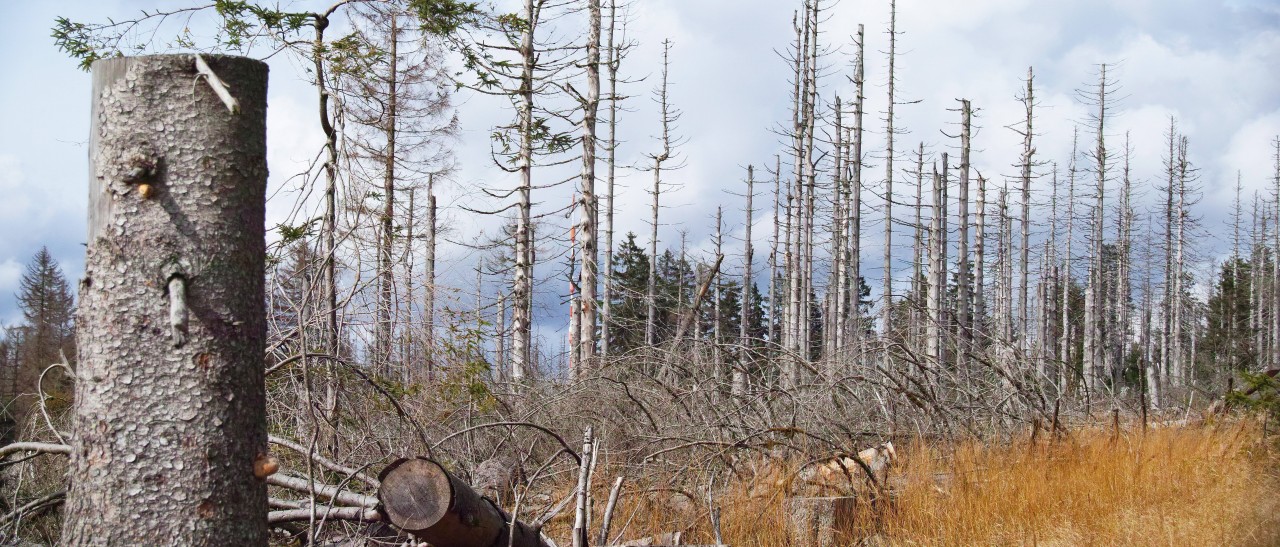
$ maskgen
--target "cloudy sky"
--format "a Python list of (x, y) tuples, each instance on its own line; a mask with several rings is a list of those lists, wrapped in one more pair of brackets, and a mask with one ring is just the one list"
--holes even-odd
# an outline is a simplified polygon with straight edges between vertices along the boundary
[[(1022, 139), (1007, 127), (1022, 122), (1017, 96), (1029, 67), (1036, 73), (1038, 158), (1067, 164), (1073, 126), (1089, 115), (1075, 91), (1093, 86), (1101, 62), (1121, 88), (1107, 136), (1116, 147), (1129, 132), (1140, 203), (1153, 200), (1170, 115), (1190, 139), (1191, 159), (1200, 169), (1203, 198), (1195, 210), (1205, 228), (1200, 248), (1207, 262), (1221, 255), (1231, 209), (1237, 170), (1248, 195), (1271, 188), (1273, 139), (1280, 129), (1280, 0), (901, 0), (898, 5), (899, 97), (898, 117), (900, 153), (923, 143), (931, 154), (955, 145), (943, 132), (954, 133), (956, 98), (968, 98), (978, 110), (974, 165), (999, 186), (1014, 170)], [(790, 20), (799, 0), (634, 0), (628, 33), (638, 46), (622, 66), (630, 99), (621, 120), (620, 164), (638, 166), (655, 150), (658, 114), (650, 95), (659, 71), (662, 39), (672, 39), (671, 100), (683, 113), (677, 129), (686, 166), (668, 176), (673, 190), (663, 197), (662, 244), (675, 247), (683, 230), (693, 250), (708, 249), (716, 204), (723, 204), (730, 234), (742, 231), (742, 182), (747, 164), (770, 165), (782, 146), (775, 129), (789, 117), (789, 67), (781, 56), (793, 38)], [(145, 8), (178, 7), (196, 2), (97, 0), (0, 3), (0, 110), (0, 252), (0, 324), (19, 321), (13, 297), (23, 266), (42, 244), (48, 246), (71, 278), (80, 276), (85, 235), (89, 77), (54, 47), (48, 31), (57, 15), (88, 22), (130, 16)], [(824, 62), (822, 101), (850, 96), (852, 34), (864, 23), (867, 37), (867, 180), (875, 193), (884, 177), (883, 158), (888, 2), (879, 0), (842, 0), (828, 11), (821, 32), (830, 52)], [(297, 198), (286, 178), (306, 166), (319, 149), (314, 92), (304, 85), (299, 62), (283, 56), (272, 59), (268, 128), (273, 197), (270, 225), (285, 218)], [(507, 105), (481, 96), (458, 96), (463, 135), (456, 150), (461, 169), (439, 199), (455, 240), (468, 241), (495, 230), (495, 222), (462, 211), (493, 204), (478, 195), (477, 187), (510, 188), (515, 179), (490, 166), (488, 136), (493, 127), (512, 119)], [(647, 233), (648, 174), (624, 170), (619, 189), (618, 232)], [(445, 275), (463, 288), (478, 253), (456, 245), (444, 251)], [(541, 212), (559, 209), (571, 200), (568, 186), (536, 194)], [(863, 256), (881, 256), (878, 219), (871, 212)], [(544, 317), (555, 318), (558, 283), (542, 285)], [(772, 219), (757, 215), (757, 244), (765, 246)], [(879, 287), (880, 265), (878, 260), (863, 265), (873, 287)], [(554, 240), (567, 221), (551, 217), (543, 233)], [(1047, 201), (1047, 176), (1037, 183), (1037, 201)], [(320, 3), (298, 2), (292, 8), (317, 9)], [(572, 15), (559, 23), (571, 37)], [(465, 289), (457, 289), (458, 301), (469, 301)], [(538, 274), (547, 279), (557, 272), (549, 267)], [(763, 192), (755, 201), (772, 205)]]

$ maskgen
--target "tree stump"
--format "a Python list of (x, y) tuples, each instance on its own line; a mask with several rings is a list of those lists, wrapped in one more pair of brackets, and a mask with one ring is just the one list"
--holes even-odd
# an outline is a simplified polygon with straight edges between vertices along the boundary
[(264, 300), (267, 64), (249, 58), (184, 54), (104, 59), (94, 63), (90, 152), (88, 242), (77, 317), (78, 363), (69, 487), (62, 540), (67, 545), (266, 545), (268, 508), (265, 483), (254, 477), (254, 461), (267, 452), (263, 356), (266, 330)]
[(785, 508), (790, 536), (793, 544), (811, 547), (833, 547), (845, 544), (857, 507), (857, 497), (815, 497), (813, 498), (788, 498), (785, 503)]

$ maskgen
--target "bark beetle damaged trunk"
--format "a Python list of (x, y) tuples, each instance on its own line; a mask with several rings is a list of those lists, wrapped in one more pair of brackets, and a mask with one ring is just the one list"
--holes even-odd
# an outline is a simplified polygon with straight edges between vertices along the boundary
[(242, 57), (184, 54), (104, 59), (94, 63), (90, 156), (88, 244), (77, 319), (77, 344), (80, 354), (75, 400), (71, 465), (63, 539), (66, 545), (265, 545), (267, 540), (267, 485), (254, 476), (254, 461), (267, 453), (263, 360), (265, 336), (264, 281), (264, 218), (267, 169), (265, 135), (267, 65)]

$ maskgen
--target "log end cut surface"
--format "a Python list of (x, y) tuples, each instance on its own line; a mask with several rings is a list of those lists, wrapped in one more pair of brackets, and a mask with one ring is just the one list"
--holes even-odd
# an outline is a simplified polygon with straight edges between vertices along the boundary
[(391, 523), (401, 528), (411, 531), (425, 530), (439, 522), (449, 509), (453, 494), (448, 475), (438, 464), (424, 459), (404, 459), (389, 466), (382, 474), (379, 499)]

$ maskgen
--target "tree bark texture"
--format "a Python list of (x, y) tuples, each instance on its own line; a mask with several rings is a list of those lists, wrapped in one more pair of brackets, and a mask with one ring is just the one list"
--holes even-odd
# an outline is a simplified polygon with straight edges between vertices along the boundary
[(240, 105), (237, 114), (216, 96), (205, 77), (198, 77), (192, 54), (100, 59), (93, 67), (88, 250), (77, 321), (79, 355), (70, 476), (63, 535), (64, 544), (266, 545), (268, 508), (265, 484), (254, 477), (254, 460), (267, 452), (263, 358), (265, 347), (264, 268), (264, 225), (266, 180), (265, 127), (267, 64), (244, 58), (208, 55), (209, 68), (227, 83)]

